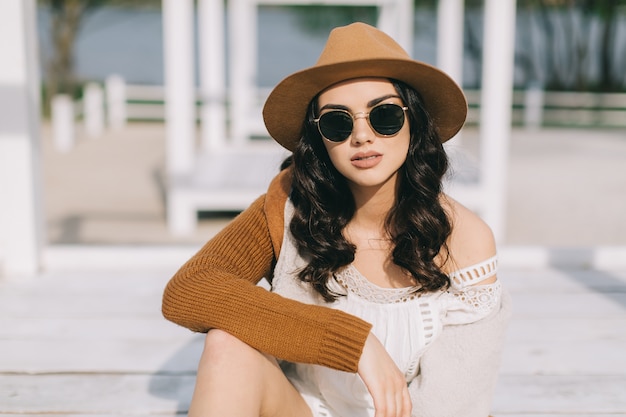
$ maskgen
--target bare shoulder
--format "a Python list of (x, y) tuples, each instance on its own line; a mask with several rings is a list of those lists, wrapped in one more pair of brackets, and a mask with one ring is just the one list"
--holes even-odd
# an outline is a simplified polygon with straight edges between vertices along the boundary
[(443, 195), (441, 201), (444, 208), (448, 214), (452, 225), (452, 232), (447, 243), (449, 256), (442, 268), (446, 273), (450, 273), (456, 270), (477, 264), (490, 258), (496, 254), (496, 246), (494, 236), (490, 227), (475, 213), (457, 201), (447, 195)]

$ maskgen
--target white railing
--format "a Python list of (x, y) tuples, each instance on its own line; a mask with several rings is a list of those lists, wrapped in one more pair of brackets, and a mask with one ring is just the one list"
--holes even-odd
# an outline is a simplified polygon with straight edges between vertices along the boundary
[[(97, 83), (90, 83), (85, 86), (82, 99), (74, 101), (67, 95), (60, 95), (54, 98), (52, 104), (52, 130), (57, 148), (61, 151), (68, 151), (74, 146), (75, 124), (82, 121), (87, 135), (91, 137), (98, 137), (107, 128), (120, 128), (128, 121), (150, 121), (163, 122), (165, 118), (165, 90), (163, 86), (156, 85), (126, 84), (121, 77), (114, 75), (106, 79), (103, 87)], [(535, 128), (547, 126), (596, 127), (626, 127), (626, 93), (557, 92), (547, 91), (534, 87), (524, 91), (516, 90), (513, 95), (513, 108), (512, 121), (514, 125)], [(469, 102), (468, 125), (478, 124), (480, 115), (480, 90), (467, 89), (465, 93)], [(258, 89), (256, 98), (259, 120), (249, 122), (254, 128), (254, 133), (261, 136), (266, 134), (260, 117), (262, 105), (270, 89)], [(197, 113), (196, 118), (200, 121), (201, 94), (196, 92)]]
[[(532, 88), (524, 91), (516, 90), (513, 95), (513, 106), (512, 123), (517, 126), (538, 127), (560, 126), (565, 127), (626, 127), (626, 93), (561, 92), (540, 90)], [(480, 90), (465, 90), (469, 105), (468, 124), (478, 124), (481, 105), (480, 100)]]
[[(57, 149), (64, 152), (69, 151), (74, 146), (75, 136), (75, 125), (82, 121), (87, 137), (97, 137), (107, 128), (119, 129), (128, 121), (150, 121), (163, 122), (165, 118), (165, 90), (163, 86), (156, 85), (126, 84), (122, 78), (116, 75), (108, 78), (104, 84), (104, 89), (99, 83), (90, 83), (85, 86), (82, 99), (74, 101), (67, 95), (60, 95), (54, 98), (52, 104), (52, 132)], [(516, 90), (513, 95), (512, 124), (532, 128), (555, 126), (584, 127), (626, 127), (626, 93), (559, 92), (542, 90), (535, 87), (524, 91)], [(479, 90), (467, 89), (465, 93), (468, 99), (469, 107), (467, 124), (474, 125), (479, 123), (481, 103)], [(260, 118), (262, 105), (270, 89), (258, 89), (256, 97), (258, 120), (248, 122), (253, 126), (254, 134), (262, 136), (267, 134)], [(201, 96), (199, 90), (196, 94), (197, 112), (196, 119), (200, 121)]]
[[(626, 127), (626, 93), (559, 92), (555, 91), (545, 91), (534, 87), (527, 90), (516, 90), (513, 95), (513, 124), (518, 126), (537, 127), (544, 126), (617, 127)], [(163, 86), (145, 85), (126, 85), (127, 96), (126, 111), (128, 121), (137, 121), (141, 120), (160, 121), (164, 120), (164, 90)], [(479, 123), (480, 103), (480, 90), (465, 89), (469, 105), (468, 124), (475, 124)], [(256, 103), (260, 108), (269, 91), (261, 88), (257, 93)], [(259, 109), (258, 116), (262, 115)]]

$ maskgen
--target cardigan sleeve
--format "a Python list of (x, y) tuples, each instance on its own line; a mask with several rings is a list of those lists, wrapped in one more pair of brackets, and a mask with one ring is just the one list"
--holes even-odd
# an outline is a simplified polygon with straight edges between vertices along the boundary
[(256, 285), (264, 277), (269, 277), (275, 260), (273, 245), (264, 208), (266, 196), (262, 196), (201, 248), (169, 281), (163, 295), (162, 312), (167, 319), (197, 332), (206, 332), (212, 328), (218, 328), (228, 332), (258, 350), (287, 361), (317, 364), (344, 371), (356, 372), (363, 346), (371, 328), (370, 324), (349, 314), (325, 307), (305, 304), (282, 297)]
[(511, 314), (511, 301), (508, 293), (503, 291), (500, 308), (485, 318), (471, 324), (446, 326), (440, 335), (426, 351), (420, 361), (420, 374), (408, 385), (413, 405), (413, 417), (488, 417), (498, 376), (506, 330)]

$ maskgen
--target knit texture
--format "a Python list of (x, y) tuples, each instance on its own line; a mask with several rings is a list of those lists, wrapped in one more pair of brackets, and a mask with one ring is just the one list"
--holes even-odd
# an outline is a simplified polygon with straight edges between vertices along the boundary
[(371, 328), (369, 323), (340, 311), (324, 307), (305, 304), (279, 296), (256, 285), (264, 276), (271, 281), (271, 273), (282, 241), (283, 223), (283, 212), (278, 210), (284, 207), (288, 182), (288, 172), (283, 171), (272, 183), (266, 195), (260, 197), (211, 240), (196, 254), (180, 268), (167, 285), (164, 292), (162, 308), (163, 314), (167, 319), (197, 332), (206, 332), (212, 328), (218, 328), (228, 332), (258, 350), (291, 362), (311, 363), (356, 373), (363, 346)]
[(419, 376), (408, 385), (413, 405), (413, 417), (487, 417), (491, 407), (498, 376), (507, 327), (512, 314), (512, 301), (509, 293), (504, 291), (502, 295), (501, 306), (489, 316), (472, 324), (447, 326), (421, 358)]

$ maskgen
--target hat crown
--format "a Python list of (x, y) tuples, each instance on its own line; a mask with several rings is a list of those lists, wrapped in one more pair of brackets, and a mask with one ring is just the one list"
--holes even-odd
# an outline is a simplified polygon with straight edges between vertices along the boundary
[(318, 60), (315, 66), (322, 66), (335, 64), (345, 62), (390, 59), (402, 59), (409, 60), (410, 58), (406, 52), (398, 43), (385, 33), (373, 27), (363, 23), (359, 22), (346, 26), (333, 29), (330, 34), (327, 43)]
[(307, 117), (307, 110), (312, 100), (322, 91), (337, 83), (352, 79), (374, 77), (400, 81), (411, 87), (421, 95), (425, 109), (433, 120), (442, 141), (448, 140), (461, 128), (467, 113), (467, 106), (465, 98), (460, 88), (451, 78), (439, 70), (425, 63), (413, 60), (401, 46), (388, 35), (374, 27), (358, 22), (346, 26), (332, 29), (327, 42), (315, 65), (292, 74), (283, 79), (272, 91), (266, 100), (263, 110), (264, 121), (269, 134), (279, 143), (289, 150), (293, 151), (302, 137), (303, 124)]

